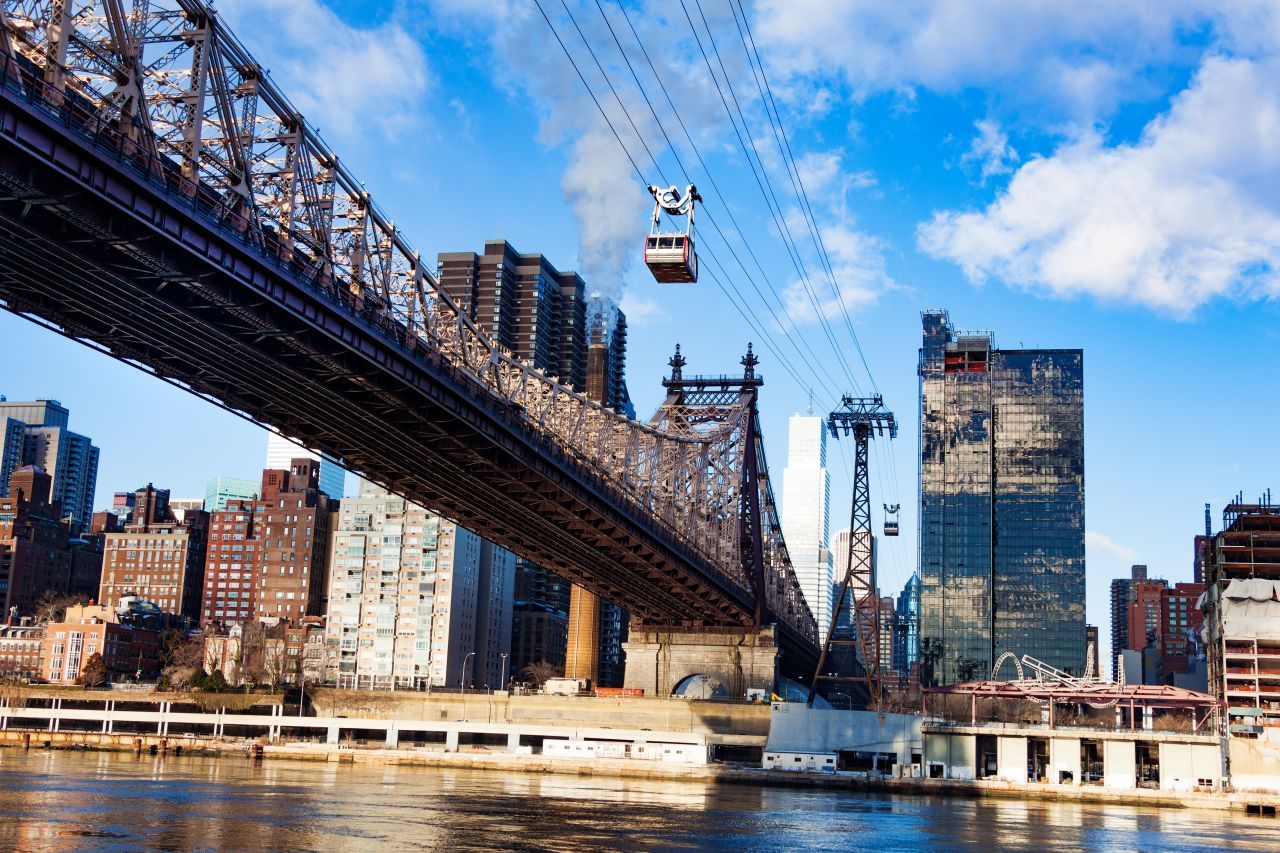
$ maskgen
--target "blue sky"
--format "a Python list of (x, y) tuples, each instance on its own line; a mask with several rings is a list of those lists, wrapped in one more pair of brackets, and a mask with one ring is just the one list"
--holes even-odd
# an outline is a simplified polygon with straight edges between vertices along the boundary
[[(854, 328), (877, 386), (902, 422), (901, 436), (874, 459), (873, 500), (903, 503), (903, 536), (882, 549), (882, 588), (895, 592), (914, 568), (918, 312), (944, 306), (959, 327), (992, 329), (1001, 344), (1085, 349), (1089, 617), (1107, 631), (1107, 583), (1136, 561), (1173, 580), (1190, 580), (1192, 538), (1202, 527), (1203, 506), (1279, 484), (1266, 437), (1278, 418), (1270, 363), (1277, 344), (1280, 236), (1280, 23), (1272, 3), (1098, 2), (762, 0), (742, 3), (834, 273), (829, 281), (813, 248), (728, 0), (625, 2), (628, 14), (695, 143), (689, 146), (615, 2), (542, 5), (650, 182), (697, 183), (707, 201), (699, 232), (742, 297), (727, 297), (706, 274), (697, 286), (657, 286), (638, 261), (649, 197), (532, 0), (444, 0), (386, 3), (309, 0), (224, 0), (216, 5), (238, 34), (424, 254), (471, 249), (497, 237), (583, 273), (593, 287), (620, 299), (630, 318), (629, 386), (642, 416), (657, 406), (667, 356), (681, 342), (693, 371), (733, 371), (749, 340), (761, 355), (766, 434), (773, 471), (782, 472), (787, 416), (806, 407), (811, 387), (819, 410), (847, 390), (873, 385), (851, 348)], [(8, 315), (0, 318), (0, 354), (11, 367), (0, 390), (10, 398), (55, 397), (71, 408), (73, 425), (102, 447), (98, 503), (149, 480), (195, 497), (214, 475), (257, 476), (266, 439), (260, 430), (159, 382)], [(685, 17), (686, 9), (710, 52), (705, 18), (828, 327), (851, 370), (845, 371), (806, 295)], [(848, 484), (843, 445), (832, 445), (833, 531), (848, 517)], [(576, 20), (624, 104), (618, 107), (574, 26)], [(605, 23), (611, 22), (645, 88), (637, 88)], [(768, 296), (767, 310), (732, 258), (735, 252)], [(734, 302), (776, 341), (780, 355), (737, 313)]]

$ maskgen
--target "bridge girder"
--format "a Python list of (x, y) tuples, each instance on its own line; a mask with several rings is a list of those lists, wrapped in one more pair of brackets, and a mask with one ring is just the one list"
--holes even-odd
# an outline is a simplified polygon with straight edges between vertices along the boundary
[[(356, 470), (654, 622), (745, 627), (776, 619), (802, 644), (817, 638), (775, 524), (753, 395), (733, 408), (701, 413), (698, 430), (632, 422), (512, 357), (491, 342), (437, 286), (430, 268), (204, 2), (81, 3), (0, 0), (7, 57), (0, 51), (0, 296), (4, 306), (337, 457)], [(752, 497), (763, 533), (745, 542), (741, 514), (745, 461), (756, 465)], [(744, 560), (748, 544), (761, 553)]]

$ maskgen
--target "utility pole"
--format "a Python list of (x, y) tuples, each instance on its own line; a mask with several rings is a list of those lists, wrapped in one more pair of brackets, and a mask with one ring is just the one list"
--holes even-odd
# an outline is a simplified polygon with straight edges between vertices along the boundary
[[(883, 696), (879, 657), (880, 605), (877, 589), (870, 510), (869, 446), (872, 436), (895, 438), (897, 434), (897, 424), (894, 414), (885, 408), (880, 394), (869, 398), (842, 397), (840, 409), (829, 414), (828, 429), (834, 438), (852, 435), (855, 441), (855, 459), (848, 556), (843, 578), (809, 694), (808, 705), (812, 704), (821, 681), (851, 683), (865, 689), (869, 707), (876, 707)], [(861, 671), (850, 674), (828, 672), (832, 646), (855, 645)], [(853, 597), (854, 639), (836, 639), (835, 634), (847, 597)]]

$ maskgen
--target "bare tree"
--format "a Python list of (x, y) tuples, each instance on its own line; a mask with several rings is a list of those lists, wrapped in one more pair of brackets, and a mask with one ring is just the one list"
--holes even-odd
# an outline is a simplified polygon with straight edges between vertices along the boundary
[(17, 682), (3, 681), (0, 684), (0, 706), (11, 708), (24, 708), (27, 703), (28, 689)]
[(548, 679), (561, 676), (561, 669), (546, 661), (539, 661), (527, 665), (522, 669), (522, 674), (529, 682), (537, 687), (541, 687)]
[(266, 678), (266, 682), (273, 690), (285, 682), (285, 676), (290, 674), (290, 662), (287, 654), (286, 643), (283, 639), (267, 638), (264, 643), (262, 662), (262, 669)]
[(239, 677), (243, 683), (256, 685), (266, 683), (268, 676), (265, 666), (265, 657), (267, 634), (265, 627), (258, 621), (252, 620), (242, 625), (242, 630), (237, 667)]
[(176, 628), (169, 628), (161, 634), (160, 662), (163, 676), (175, 687), (188, 686), (195, 671), (204, 665), (204, 640), (187, 636), (184, 632)]
[(91, 600), (85, 595), (61, 595), (51, 590), (44, 593), (36, 605), (35, 618), (37, 624), (43, 624), (60, 622), (64, 619), (67, 607), (86, 604)]

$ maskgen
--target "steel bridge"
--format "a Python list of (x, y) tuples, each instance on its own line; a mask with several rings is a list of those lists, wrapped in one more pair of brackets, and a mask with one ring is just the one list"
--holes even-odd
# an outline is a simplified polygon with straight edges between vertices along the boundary
[(340, 459), (346, 466), (624, 607), (643, 624), (718, 631), (775, 625), (787, 671), (808, 678), (817, 655), (817, 631), (790, 564), (768, 478), (757, 410), (760, 381), (749, 353), (741, 378), (689, 384), (676, 357), (666, 401), (649, 423), (629, 420), (515, 358), (491, 341), (440, 289), (428, 265), (206, 3), (193, 0), (0, 1), (0, 303), (6, 308)]

